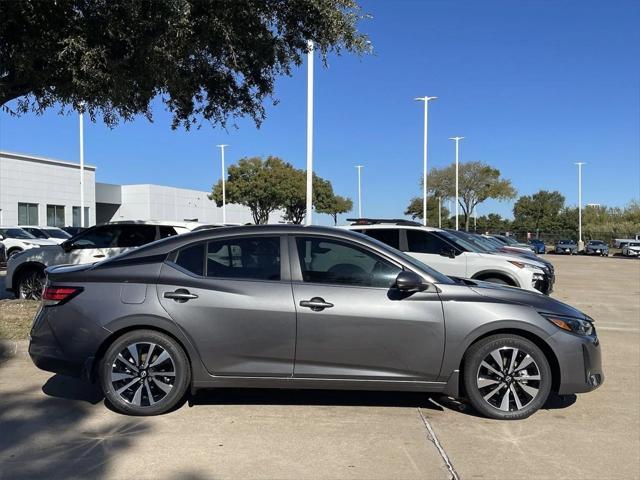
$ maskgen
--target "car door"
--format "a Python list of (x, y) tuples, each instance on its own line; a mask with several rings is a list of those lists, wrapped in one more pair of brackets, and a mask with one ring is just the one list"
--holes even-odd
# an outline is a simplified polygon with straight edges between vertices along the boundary
[[(468, 275), (467, 268), (468, 252), (463, 252), (431, 232), (425, 230), (413, 229), (405, 229), (406, 234), (407, 252), (408, 253), (432, 268), (446, 275), (466, 278)], [(447, 255), (448, 251), (452, 253), (452, 257)]]
[(289, 273), (288, 251), (281, 244), (284, 240), (277, 236), (278, 235), (229, 237), (193, 244), (174, 253), (162, 267), (157, 286), (159, 300), (166, 311), (184, 330), (196, 346), (207, 370), (213, 375), (290, 377), (293, 373), (296, 327), (296, 319)]
[(309, 378), (337, 378), (363, 380), (410, 380), (433, 381), (438, 375), (442, 360), (444, 340), (444, 324), (442, 306), (435, 289), (404, 296), (393, 288), (397, 274), (403, 269), (400, 265), (352, 242), (329, 237), (309, 235), (290, 237), (293, 294), (297, 313), (297, 335), (294, 377)]

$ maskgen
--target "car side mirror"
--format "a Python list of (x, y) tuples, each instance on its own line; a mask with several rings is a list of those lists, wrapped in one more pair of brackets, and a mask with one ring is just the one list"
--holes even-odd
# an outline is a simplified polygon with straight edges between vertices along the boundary
[(414, 272), (410, 271), (401, 271), (398, 275), (395, 282), (395, 287), (399, 290), (403, 292), (417, 292), (425, 290), (428, 288), (428, 284), (424, 282), (422, 278)]
[(0, 241), (3, 240), (4, 240), (3, 234), (2, 236), (0, 233)]
[(443, 247), (440, 252), (440, 255), (443, 256), (451, 258), (455, 258), (456, 254), (456, 252), (454, 248), (450, 247)]
[(73, 248), (73, 243), (69, 241), (65, 241), (60, 245), (65, 252), (68, 252), (72, 250)]

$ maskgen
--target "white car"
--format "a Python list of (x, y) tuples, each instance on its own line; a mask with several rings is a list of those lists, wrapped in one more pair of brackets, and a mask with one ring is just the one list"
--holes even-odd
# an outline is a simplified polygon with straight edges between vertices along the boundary
[[(202, 224), (194, 222), (125, 221), (94, 226), (82, 232), (59, 245), (49, 240), (47, 245), (15, 255), (7, 262), (7, 270), (5, 282), (6, 289), (14, 293), (17, 298), (30, 299), (39, 299), (45, 279), (45, 268), (55, 265), (95, 263), (156, 240), (189, 232)], [(45, 240), (28, 240), (45, 242)]]
[(624, 245), (622, 249), (622, 255), (625, 256), (640, 256), (640, 242), (631, 242), (624, 244)]
[(414, 222), (403, 220), (382, 220), (358, 219), (355, 223), (344, 228), (363, 233), (406, 253), (448, 276), (473, 279), (513, 286), (540, 293), (549, 294), (552, 290), (555, 279), (552, 271), (540, 261), (514, 256), (508, 254), (482, 253), (475, 245), (452, 233), (441, 229), (424, 227)]
[(51, 240), (56, 243), (60, 244), (71, 238), (71, 235), (59, 228), (55, 227), (48, 227), (28, 226), (18, 226), (32, 235), (36, 238), (41, 239), (47, 239)]
[(57, 243), (47, 239), (38, 239), (24, 230), (18, 227), (2, 227), (0, 230), (0, 239), (3, 243), (5, 247), (7, 260), (24, 251), (45, 246), (57, 245), (55, 244)]

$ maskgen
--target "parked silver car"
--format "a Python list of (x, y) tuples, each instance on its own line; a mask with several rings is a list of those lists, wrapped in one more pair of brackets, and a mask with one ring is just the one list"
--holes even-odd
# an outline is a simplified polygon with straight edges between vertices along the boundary
[(50, 267), (42, 305), (32, 328), (29, 352), (38, 368), (99, 381), (107, 401), (118, 411), (138, 415), (159, 414), (177, 406), (188, 391), (212, 387), (256, 387), (426, 391), (467, 398), (480, 413), (497, 419), (520, 419), (528, 416), (544, 405), (551, 390), (564, 394), (592, 391), (604, 381), (599, 341), (591, 318), (574, 308), (539, 293), (477, 281), (450, 279), (412, 257), (364, 235), (336, 228), (274, 225), (210, 229), (168, 238), (93, 265)]

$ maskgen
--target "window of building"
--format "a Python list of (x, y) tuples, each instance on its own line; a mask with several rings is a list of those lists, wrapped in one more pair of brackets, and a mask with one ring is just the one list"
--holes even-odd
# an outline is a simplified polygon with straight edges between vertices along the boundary
[(300, 237), (296, 239), (299, 259), (304, 282), (316, 283), (370, 287), (388, 288), (392, 287), (398, 274), (402, 269), (369, 251), (345, 242), (315, 237)]
[(210, 277), (255, 279), (260, 280), (280, 280), (280, 237), (256, 237), (252, 237), (226, 239), (209, 242), (207, 249), (206, 275)]
[[(81, 208), (78, 206), (72, 206), (72, 226), (77, 227), (82, 227), (81, 223), (80, 212)], [(89, 207), (84, 207), (85, 227), (89, 225)]]
[(47, 205), (47, 226), (61, 227), (65, 227), (65, 207), (58, 205)]
[(38, 204), (26, 203), (18, 203), (18, 225), (38, 225)]

